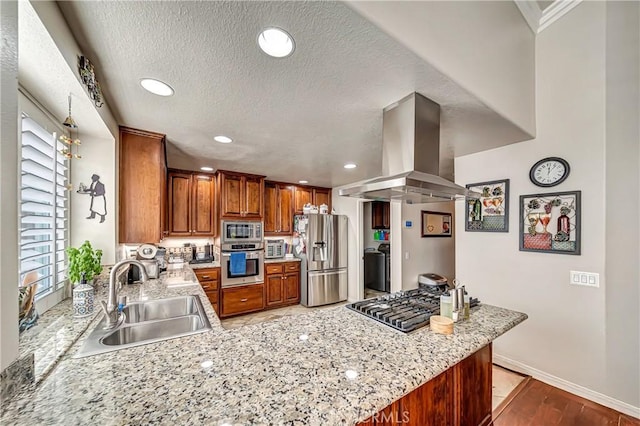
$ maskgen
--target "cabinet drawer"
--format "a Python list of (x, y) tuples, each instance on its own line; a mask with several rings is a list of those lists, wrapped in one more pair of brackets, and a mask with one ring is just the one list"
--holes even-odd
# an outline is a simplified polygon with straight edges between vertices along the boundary
[(264, 287), (262, 283), (253, 285), (229, 288), (222, 288), (222, 314), (225, 316), (249, 312), (263, 309), (264, 305)]
[(265, 267), (266, 273), (267, 275), (274, 274), (281, 274), (283, 271), (283, 264), (279, 263), (274, 263), (276, 264), (266, 264)]
[(217, 281), (200, 281), (201, 286), (205, 292), (216, 291), (216, 293), (219, 287), (219, 281), (215, 280)]
[(285, 272), (291, 272), (300, 271), (300, 262), (288, 262), (284, 264), (284, 268)]
[(219, 273), (220, 269), (218, 268), (213, 268), (211, 269), (206, 269), (196, 270), (194, 271), (198, 280), (198, 281), (202, 282), (203, 281), (215, 281), (219, 279)]
[(205, 291), (205, 293), (208, 299), (212, 305), (217, 304), (219, 299), (218, 291)]

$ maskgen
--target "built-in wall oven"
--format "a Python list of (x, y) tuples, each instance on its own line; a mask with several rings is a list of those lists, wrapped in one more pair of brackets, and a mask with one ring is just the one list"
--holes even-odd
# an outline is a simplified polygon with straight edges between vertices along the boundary
[(222, 287), (256, 284), (264, 282), (264, 246), (262, 232), (262, 222), (252, 221), (222, 221), (221, 268), (222, 275), (221, 283)]

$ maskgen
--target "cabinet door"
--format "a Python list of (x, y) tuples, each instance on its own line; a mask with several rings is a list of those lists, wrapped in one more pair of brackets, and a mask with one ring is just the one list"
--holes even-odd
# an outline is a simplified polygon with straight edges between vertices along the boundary
[(169, 236), (190, 236), (192, 227), (191, 218), (191, 174), (176, 172), (171, 172), (168, 179), (169, 195), (169, 209), (168, 213), (169, 221)]
[(492, 346), (489, 344), (463, 360), (453, 368), (454, 382), (457, 390), (454, 403), (455, 407), (456, 424), (465, 425), (486, 425), (491, 422), (492, 406)]
[(264, 233), (267, 235), (277, 233), (279, 230), (279, 220), (278, 222), (279, 214), (278, 191), (278, 185), (271, 183), (265, 183), (264, 206)]
[(283, 275), (268, 275), (265, 280), (266, 288), (266, 305), (270, 306), (282, 304), (284, 300), (283, 289)]
[(119, 243), (156, 243), (160, 241), (163, 229), (164, 206), (166, 194), (166, 161), (164, 149), (164, 135), (121, 127), (120, 132), (119, 185)]
[(244, 189), (244, 217), (259, 219), (263, 217), (263, 190), (264, 180), (260, 178), (248, 176), (244, 178), (245, 182)]
[(386, 202), (378, 201), (374, 201), (372, 204), (372, 229), (390, 229), (390, 203)]
[(295, 190), (294, 200), (295, 214), (303, 214), (303, 206), (308, 203), (312, 203), (312, 197), (313, 193), (311, 188), (303, 187), (296, 187)]
[(300, 275), (299, 271), (294, 273), (289, 273), (284, 275), (284, 302), (294, 302), (299, 301), (300, 297)]
[(331, 212), (331, 189), (325, 188), (314, 188), (314, 199), (313, 204), (319, 207), (320, 205), (325, 204), (328, 206), (328, 211)]
[(210, 175), (206, 175), (194, 174), (192, 181), (192, 220), (191, 224), (192, 228), (192, 235), (197, 236), (216, 236), (215, 206), (215, 184), (214, 177)]
[(293, 230), (293, 206), (294, 186), (280, 186), (278, 191), (279, 195), (278, 197), (279, 201), (279, 234), (286, 235), (291, 235)]
[(234, 175), (223, 173), (225, 174), (220, 174), (221, 190), (221, 217), (229, 217), (233, 218), (242, 216), (244, 210), (243, 205), (243, 178), (239, 175)]

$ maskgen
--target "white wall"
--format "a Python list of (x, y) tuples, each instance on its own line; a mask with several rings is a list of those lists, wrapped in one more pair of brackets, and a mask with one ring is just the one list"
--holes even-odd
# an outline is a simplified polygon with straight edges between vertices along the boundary
[(638, 217), (640, 210), (640, 149), (640, 2), (607, 3), (607, 21), (606, 60), (607, 64), (606, 123), (606, 233), (605, 272), (606, 312), (607, 386), (603, 392), (640, 408), (640, 270), (639, 253), (640, 229)]
[[(82, 144), (81, 149), (82, 160), (72, 160), (71, 167), (71, 181), (74, 187), (71, 193), (71, 245), (78, 248), (85, 240), (89, 240), (94, 249), (103, 249), (102, 264), (114, 264), (116, 259), (117, 192), (116, 184), (115, 153), (115, 139), (93, 139), (81, 137)], [(89, 188), (91, 181), (91, 177), (94, 173), (100, 176), (100, 181), (105, 185), (106, 215), (105, 222), (99, 223), (99, 216), (89, 220), (91, 199), (89, 195), (76, 193), (81, 182)]]
[[(628, 184), (623, 182), (605, 184), (605, 153), (608, 149), (607, 92), (607, 2), (582, 2), (568, 14), (538, 35), (536, 46), (536, 89), (537, 139), (455, 159), (456, 181), (460, 184), (504, 178), (511, 178), (510, 233), (480, 233), (458, 232), (456, 243), (456, 276), (466, 283), (473, 283), (474, 293), (485, 303), (498, 305), (528, 313), (529, 319), (495, 342), (495, 354), (542, 374), (588, 390), (613, 395), (607, 364), (615, 351), (626, 365), (639, 363), (637, 349), (622, 353), (618, 347), (608, 346), (612, 323), (608, 325), (607, 296), (627, 291), (626, 286), (636, 286), (635, 295), (637, 301), (637, 280), (620, 287), (605, 276), (605, 235), (607, 190), (611, 185)], [(533, 163), (546, 156), (559, 156), (569, 160), (572, 173), (557, 191), (582, 190), (582, 254), (578, 256), (525, 252), (518, 251), (519, 214), (518, 195), (554, 191), (537, 188), (528, 180), (528, 172)], [(622, 401), (637, 406), (637, 381), (615, 368), (617, 379), (626, 383), (615, 396)], [(569, 285), (569, 270), (596, 272), (600, 274), (600, 288)], [(617, 198), (614, 209), (631, 209), (637, 215), (638, 207), (624, 198)], [(464, 225), (464, 204), (459, 204), (457, 208), (456, 226), (460, 231)], [(618, 321), (616, 325), (625, 327), (625, 332), (638, 334), (637, 323), (630, 329), (628, 322)], [(635, 318), (621, 311), (614, 316), (625, 315), (627, 319)], [(636, 245), (634, 266), (638, 261)]]
[[(418, 287), (418, 274), (433, 272), (445, 276), (451, 281), (455, 278), (455, 242), (456, 226), (453, 226), (451, 237), (425, 238), (421, 237), (421, 214), (422, 210), (437, 212), (450, 213), (455, 217), (455, 207), (454, 202), (444, 202), (444, 203), (410, 204), (402, 203), (402, 289), (412, 289)], [(412, 221), (412, 228), (407, 228), (403, 225), (408, 220)], [(468, 289), (472, 292), (472, 286)]]
[(510, 1), (420, 1), (412, 2), (350, 1), (349, 6), (377, 25), (458, 84), (481, 99), (485, 104), (530, 134), (534, 134), (535, 127), (534, 104), (534, 36), (514, 3)]
[(18, 356), (18, 303), (18, 291), (17, 287), (18, 273), (18, 258), (16, 254), (18, 245), (18, 207), (17, 203), (18, 177), (18, 87), (17, 83), (18, 67), (18, 13), (17, 2), (1, 1), (0, 6), (0, 75), (0, 155), (0, 200), (0, 239), (2, 243), (0, 250), (0, 371), (5, 370)]
[(338, 193), (340, 188), (334, 188), (332, 192), (332, 208), (336, 210), (336, 214), (345, 215), (348, 217), (348, 301), (354, 301), (361, 300), (364, 298), (363, 281), (364, 274), (363, 268), (362, 255), (364, 248), (361, 220), (363, 212), (363, 200), (349, 197), (341, 197)]
[[(71, 198), (71, 225), (70, 232), (72, 245), (77, 246), (86, 240), (90, 240), (93, 246), (103, 250), (103, 264), (113, 264), (116, 259), (118, 223), (118, 198), (117, 161), (119, 133), (118, 124), (106, 102), (101, 108), (95, 108), (98, 115), (108, 130), (102, 139), (83, 138), (81, 133), (80, 138), (83, 143), (81, 148), (83, 159), (76, 161), (72, 161), (71, 178), (76, 191), (80, 182), (89, 185), (91, 175), (96, 172), (101, 178), (101, 182), (105, 184), (107, 204), (107, 215), (105, 223), (100, 224), (97, 220), (87, 220), (90, 197), (74, 193)], [(77, 58), (82, 52), (55, 2), (30, 2), (67, 64), (71, 74), (78, 80)], [(53, 102), (48, 99), (37, 99), (45, 105)], [(84, 88), (80, 93), (87, 97)]]

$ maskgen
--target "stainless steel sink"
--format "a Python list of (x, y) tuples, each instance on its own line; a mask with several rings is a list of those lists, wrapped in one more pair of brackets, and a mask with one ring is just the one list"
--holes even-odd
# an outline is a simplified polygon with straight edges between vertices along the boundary
[(104, 317), (87, 338), (83, 346), (74, 357), (78, 358), (138, 346), (209, 331), (211, 327), (201, 302), (198, 296), (185, 296), (173, 298), (153, 300), (149, 301), (132, 303), (124, 308), (126, 319), (122, 326), (112, 330), (104, 330), (105, 320)]
[(126, 317), (125, 323), (135, 323), (172, 318), (189, 315), (198, 315), (198, 307), (196, 303), (199, 302), (199, 298), (195, 296), (188, 296), (186, 297), (179, 297), (167, 299), (152, 300), (143, 302), (138, 302), (132, 303), (126, 306), (123, 311)]

